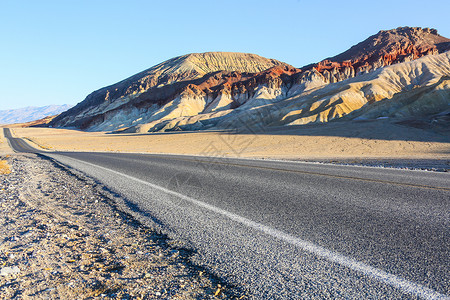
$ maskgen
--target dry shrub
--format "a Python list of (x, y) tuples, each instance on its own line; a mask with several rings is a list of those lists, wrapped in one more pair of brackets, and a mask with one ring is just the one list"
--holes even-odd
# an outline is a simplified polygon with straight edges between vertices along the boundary
[(12, 173), (11, 172), (10, 166), (8, 164), (6, 160), (0, 160), (0, 175), (4, 175)]

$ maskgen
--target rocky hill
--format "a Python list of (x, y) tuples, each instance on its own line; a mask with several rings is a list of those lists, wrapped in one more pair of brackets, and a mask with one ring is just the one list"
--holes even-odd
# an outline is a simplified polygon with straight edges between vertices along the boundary
[[(448, 90), (446, 76), (450, 76), (448, 53), (437, 55), (450, 50), (450, 40), (439, 35), (435, 29), (403, 27), (391, 30), (381, 31), (339, 55), (299, 69), (278, 61), (250, 54), (230, 53), (210, 53), (186, 55), (169, 60), (114, 85), (96, 91), (75, 107), (57, 117), (50, 124), (54, 126), (73, 126), (92, 131), (112, 131), (139, 132), (177, 130), (190, 130), (243, 128), (323, 122), (357, 115), (356, 111), (364, 112), (383, 117), (383, 110), (379, 107), (389, 106), (389, 116), (408, 117), (413, 115), (438, 113), (448, 105), (448, 100), (440, 99)], [(435, 95), (439, 94), (439, 105), (426, 105), (426, 109), (418, 105), (409, 106), (399, 94), (415, 92), (423, 95), (429, 92)], [(392, 110), (401, 111), (403, 106), (403, 112), (394, 114)], [(376, 105), (372, 107), (375, 102), (384, 103)], [(430, 98), (427, 103), (435, 101)]]
[(442, 53), (450, 49), (450, 39), (443, 37), (438, 34), (436, 29), (413, 27), (401, 27), (391, 30), (383, 30), (352, 47), (348, 50), (336, 56), (324, 60), (308, 67), (313, 67), (320, 72), (324, 70), (336, 69), (341, 70), (346, 67), (350, 67), (357, 73), (370, 71), (382, 67), (397, 63), (410, 61), (426, 55)]
[[(276, 60), (264, 58), (258, 55), (243, 53), (219, 52), (209, 52), (207, 53), (196, 53), (185, 55), (171, 59), (115, 84), (93, 92), (83, 101), (70, 110), (55, 119), (52, 125), (63, 126), (75, 126), (85, 129), (91, 127), (91, 122), (90, 118), (98, 119), (101, 114), (121, 108), (129, 102), (134, 100), (144, 93), (150, 94), (154, 95), (155, 102), (161, 104), (180, 90), (187, 86), (192, 81), (212, 73), (222, 71), (233, 71), (255, 73), (265, 70), (274, 66), (286, 65)], [(141, 102), (138, 98), (137, 102)]]
[(316, 122), (328, 122), (332, 120), (357, 120), (384, 118), (408, 119), (413, 117), (417, 118), (450, 112), (450, 52), (437, 55), (429, 55), (413, 61), (401, 63), (381, 68), (375, 71), (340, 82), (329, 84), (322, 87), (298, 93), (278, 101), (256, 106), (249, 104), (218, 122), (217, 127), (229, 127), (239, 122), (257, 130), (264, 126), (301, 125)]

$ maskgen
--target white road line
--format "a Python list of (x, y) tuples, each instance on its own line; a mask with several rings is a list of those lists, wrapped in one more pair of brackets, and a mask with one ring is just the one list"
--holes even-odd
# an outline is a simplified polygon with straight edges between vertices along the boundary
[(405, 293), (414, 295), (426, 299), (450, 299), (447, 295), (441, 294), (431, 289), (419, 284), (407, 280), (356, 260), (307, 241), (298, 238), (289, 234), (227, 211), (171, 190), (148, 182), (135, 177), (124, 174), (114, 170), (73, 158), (65, 157), (83, 164), (98, 168), (148, 186), (152, 188), (177, 197), (237, 222), (293, 245), (303, 250), (311, 253), (319, 257), (341, 265), (396, 288), (400, 289)]

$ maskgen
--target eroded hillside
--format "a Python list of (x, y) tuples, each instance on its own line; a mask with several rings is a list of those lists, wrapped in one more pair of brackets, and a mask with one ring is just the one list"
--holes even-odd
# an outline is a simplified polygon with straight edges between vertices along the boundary
[[(74, 108), (60, 115), (51, 122), (51, 126), (72, 126), (91, 131), (144, 132), (152, 131), (244, 128), (324, 122), (341, 118), (398, 117), (408, 117), (441, 112), (448, 109), (448, 85), (445, 77), (450, 75), (447, 51), (450, 47), (450, 40), (439, 35), (435, 29), (404, 27), (386, 31), (381, 31), (339, 55), (299, 69), (278, 61), (250, 54), (216, 52), (181, 56), (167, 61), (116, 84), (94, 92)], [(406, 95), (420, 94), (409, 99)]]

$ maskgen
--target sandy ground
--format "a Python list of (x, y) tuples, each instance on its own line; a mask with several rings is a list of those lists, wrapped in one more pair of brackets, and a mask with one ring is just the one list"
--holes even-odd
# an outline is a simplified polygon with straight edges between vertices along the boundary
[(8, 155), (13, 153), (13, 152), (10, 148), (8, 143), (5, 137), (4, 136), (3, 130), (0, 130), (0, 155)]
[(291, 159), (300, 160), (332, 158), (394, 158), (417, 159), (439, 159), (446, 160), (450, 159), (450, 134), (446, 135), (420, 129), (398, 125), (382, 120), (367, 122), (329, 123), (330, 124), (273, 129), (258, 133), (234, 134), (222, 132), (203, 132), (181, 133), (177, 132), (146, 134), (123, 134), (89, 133), (73, 130), (41, 128), (13, 128), (15, 136), (26, 138), (44, 149), (64, 151), (107, 151), (130, 152), (163, 153), (220, 156)]
[(7, 157), (13, 173), (0, 176), (0, 299), (206, 299), (245, 299), (242, 293), (225, 285), (205, 270), (190, 263), (190, 251), (177, 241), (172, 240), (137, 221), (120, 209), (115, 198), (119, 197), (108, 192), (104, 187), (90, 179), (74, 173), (50, 161), (33, 154), (17, 155)]

